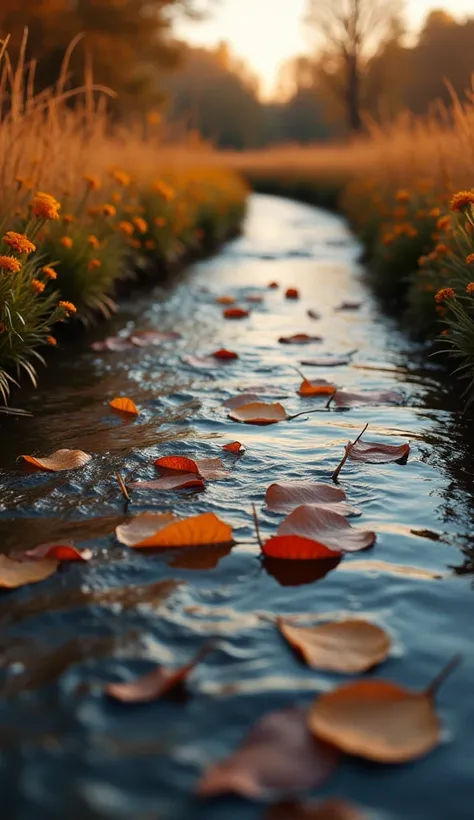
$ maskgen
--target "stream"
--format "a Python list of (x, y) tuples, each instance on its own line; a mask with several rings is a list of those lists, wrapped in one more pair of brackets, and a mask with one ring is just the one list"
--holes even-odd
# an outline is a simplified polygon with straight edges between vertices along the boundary
[[(293, 654), (272, 623), (272, 615), (344, 613), (371, 619), (387, 631), (394, 642), (389, 659), (367, 675), (422, 690), (456, 652), (463, 660), (438, 693), (437, 710), (444, 727), (437, 750), (411, 764), (386, 766), (346, 757), (335, 775), (314, 796), (343, 796), (371, 817), (386, 820), (471, 820), (474, 795), (473, 625), (474, 621), (473, 453), (468, 424), (431, 361), (380, 312), (364, 283), (358, 245), (341, 217), (288, 200), (253, 194), (243, 234), (212, 258), (192, 266), (170, 283), (125, 299), (113, 320), (66, 349), (53, 352), (48, 370), (41, 371), (39, 389), (16, 392), (14, 403), (33, 415), (1, 417), (0, 486), (0, 534), (3, 553), (51, 542), (70, 541), (93, 550), (91, 562), (65, 564), (48, 581), (0, 594), (0, 780), (4, 820), (256, 820), (265, 816), (265, 805), (234, 797), (202, 801), (192, 795), (203, 769), (228, 755), (263, 714), (295, 704), (305, 705), (350, 677), (307, 669)], [(319, 579), (262, 560), (252, 521), (252, 504), (256, 505), (264, 539), (273, 534), (282, 518), (265, 510), (265, 490), (273, 481), (329, 480), (349, 441), (369, 423), (366, 440), (411, 444), (408, 463), (377, 465), (347, 461), (339, 480), (350, 502), (363, 513), (350, 523), (378, 534), (372, 550), (347, 555), (336, 570)], [(198, 458), (222, 457), (231, 473), (227, 480), (209, 482), (204, 492), (133, 490), (128, 513), (172, 511), (183, 516), (212, 511), (233, 526), (237, 546), (160, 553), (127, 549), (115, 540), (114, 529), (127, 515), (115, 474), (134, 481), (155, 479), (154, 458), (175, 454)], [(102, 692), (105, 682), (130, 680), (158, 665), (184, 664), (210, 638), (215, 647), (191, 674), (186, 701), (165, 699), (142, 706), (113, 703)], [(296, 392), (301, 382), (295, 365), (310, 379), (325, 378), (347, 391), (396, 390), (404, 396), (403, 404), (323, 409), (327, 398), (301, 398)], [(256, 391), (282, 402), (290, 415), (320, 407), (321, 411), (265, 427), (230, 421), (222, 402), (240, 391)], [(83, 449), (94, 457), (83, 469), (55, 474), (28, 469), (16, 460), (20, 454), (46, 455), (59, 448)], [(159, 345), (96, 353), (89, 342), (135, 330), (175, 331), (181, 337)], [(244, 320), (224, 320), (216, 297), (229, 294), (244, 306), (248, 295), (264, 297)], [(141, 410), (137, 419), (124, 420), (111, 412), (108, 402), (116, 396), (130, 396)], [(443, 577), (437, 579), (363, 566), (370, 559), (430, 571)], [(220, 347), (237, 351), (240, 359), (203, 366), (186, 358), (207, 356)], [(302, 366), (301, 360), (352, 353), (348, 365), (331, 368)], [(323, 340), (302, 346), (278, 343), (278, 338), (299, 333), (317, 334)], [(222, 444), (237, 440), (246, 448), (243, 456), (223, 455)], [(344, 301), (361, 303), (359, 309), (335, 310)], [(290, 286), (299, 289), (300, 299), (283, 298)], [(322, 316), (317, 321), (306, 314), (309, 308)]]

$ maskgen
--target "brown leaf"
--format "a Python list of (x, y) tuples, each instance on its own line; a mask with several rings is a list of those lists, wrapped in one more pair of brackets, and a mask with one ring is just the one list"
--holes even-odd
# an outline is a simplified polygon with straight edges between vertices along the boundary
[(236, 421), (249, 424), (266, 425), (273, 424), (285, 420), (289, 418), (284, 407), (279, 403), (273, 403), (271, 404), (257, 401), (249, 404), (243, 405), (231, 410), (228, 415), (232, 419)]
[(184, 474), (166, 476), (150, 481), (141, 481), (128, 484), (129, 488), (140, 490), (146, 489), (155, 490), (159, 492), (172, 491), (183, 489), (188, 489), (205, 490), (205, 484), (202, 478), (196, 474)]
[(338, 762), (338, 756), (332, 747), (325, 744), (315, 744), (307, 726), (308, 713), (306, 709), (295, 707), (265, 715), (260, 719), (244, 740), (241, 746), (227, 759), (211, 767), (200, 780), (197, 791), (200, 796), (207, 797), (230, 793), (235, 793), (251, 799), (266, 799), (273, 794), (282, 794), (319, 787), (334, 771)]
[(352, 311), (359, 310), (363, 303), (356, 301), (343, 301), (341, 304), (335, 307), (335, 311)]
[(321, 314), (314, 310), (310, 309), (308, 309), (307, 312), (308, 317), (313, 319), (314, 320), (320, 320), (321, 318)]
[(245, 318), (249, 316), (249, 311), (245, 309), (236, 307), (237, 308), (228, 308), (223, 311), (223, 316), (227, 319), (241, 319)]
[(139, 413), (138, 409), (135, 404), (131, 399), (124, 397), (115, 398), (109, 402), (110, 407), (115, 410), (120, 412), (132, 415), (136, 415)]
[(177, 668), (157, 667), (149, 673), (133, 681), (122, 683), (111, 683), (106, 685), (105, 690), (108, 696), (123, 703), (145, 703), (157, 700), (185, 682), (189, 675), (204, 656), (210, 651), (210, 647), (203, 647), (188, 664)]
[(332, 367), (348, 365), (351, 361), (350, 357), (346, 357), (326, 356), (322, 356), (308, 360), (303, 360), (299, 363), (303, 366), (326, 367)]
[(407, 443), (400, 445), (393, 445), (365, 442), (360, 439), (349, 448), (348, 459), (368, 463), (380, 464), (407, 460), (410, 450), (410, 445)]
[(317, 336), (312, 336), (305, 333), (298, 333), (290, 336), (284, 337), (280, 337), (279, 340), (280, 343), (294, 345), (302, 345), (314, 342), (321, 342), (323, 337)]
[(351, 526), (343, 516), (333, 511), (309, 505), (301, 505), (294, 510), (282, 523), (278, 529), (279, 535), (299, 535), (304, 538), (315, 539), (329, 548), (345, 552), (366, 549), (374, 544), (377, 535), (372, 531), (365, 531)]
[(268, 288), (271, 289), (276, 289), (279, 287), (279, 283), (275, 281), (271, 281), (268, 285)]
[(17, 458), (23, 458), (27, 463), (31, 464), (40, 469), (53, 472), (76, 469), (85, 465), (92, 457), (88, 454), (80, 450), (60, 449), (48, 456), (40, 458), (28, 455), (21, 455)]
[(404, 398), (400, 393), (393, 391), (381, 391), (373, 390), (360, 393), (354, 393), (345, 391), (337, 390), (334, 396), (333, 402), (340, 407), (349, 407), (359, 405), (394, 404), (403, 404)]
[(215, 298), (215, 300), (217, 304), (226, 305), (230, 305), (235, 304), (236, 300), (236, 298), (230, 295), (223, 295)]
[(360, 673), (366, 671), (386, 659), (390, 650), (391, 642), (387, 634), (381, 628), (362, 619), (350, 619), (325, 623), (307, 627), (295, 626), (279, 617), (278, 626), (283, 636), (302, 657), (310, 667), (343, 673)]
[(251, 403), (260, 401), (260, 396), (255, 393), (248, 392), (240, 394), (224, 401), (223, 406), (233, 409), (246, 405)]
[(129, 338), (116, 336), (114, 337), (109, 337), (103, 340), (94, 341), (91, 345), (91, 349), (97, 352), (119, 352), (131, 349), (134, 345)]
[(32, 558), (42, 558), (53, 559), (60, 562), (65, 562), (88, 561), (92, 559), (93, 555), (92, 551), (87, 548), (79, 550), (72, 544), (43, 544), (24, 552), (20, 555)]
[(336, 798), (332, 798), (322, 802), (302, 804), (298, 802), (284, 802), (273, 805), (268, 811), (265, 820), (366, 820), (357, 809), (344, 801)]
[(411, 691), (389, 681), (377, 680), (362, 680), (343, 685), (319, 697), (310, 710), (309, 727), (316, 737), (333, 744), (346, 753), (382, 763), (404, 763), (421, 757), (436, 747), (440, 739), (440, 724), (434, 709), (431, 693)]
[(227, 478), (229, 473), (224, 464), (219, 458), (209, 459), (198, 459), (194, 460), (184, 456), (170, 456), (160, 458), (155, 461), (155, 467), (161, 472), (167, 475), (171, 472), (195, 474), (205, 480), (215, 480)]
[(311, 482), (299, 481), (295, 482), (280, 482), (270, 485), (266, 492), (266, 501), (267, 507), (271, 512), (282, 513), (289, 513), (302, 504), (313, 505), (334, 511), (342, 515), (350, 515), (359, 512), (346, 502), (346, 494), (343, 489), (330, 484)]
[(217, 544), (221, 545), (233, 543), (232, 530), (231, 526), (222, 521), (213, 513), (206, 513), (183, 519), (178, 519), (170, 513), (157, 514), (145, 513), (136, 517), (128, 524), (119, 525), (116, 530), (116, 535), (119, 541), (133, 548), (177, 548)]
[(48, 559), (41, 559), (17, 560), (0, 554), (0, 587), (12, 589), (24, 586), (31, 583), (37, 583), (49, 577), (55, 573), (59, 564), (58, 560)]

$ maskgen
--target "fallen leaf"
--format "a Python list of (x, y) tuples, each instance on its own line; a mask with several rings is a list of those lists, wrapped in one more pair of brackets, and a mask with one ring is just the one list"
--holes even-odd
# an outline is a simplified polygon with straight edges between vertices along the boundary
[(271, 289), (275, 289), (279, 287), (279, 283), (275, 281), (273, 281), (269, 283), (268, 287)]
[(326, 367), (332, 367), (348, 365), (351, 361), (350, 357), (323, 356), (307, 360), (303, 360), (299, 363), (303, 366)]
[(356, 461), (360, 461), (366, 463), (380, 464), (407, 460), (410, 450), (410, 445), (407, 443), (400, 445), (393, 445), (364, 442), (360, 439), (349, 448), (348, 459)]
[(215, 354), (207, 356), (203, 356), (185, 355), (181, 357), (183, 362), (195, 368), (210, 370), (214, 370), (217, 365), (222, 366), (228, 365), (234, 358), (238, 358), (237, 354), (233, 357), (216, 356)]
[(204, 656), (210, 651), (209, 647), (203, 647), (189, 663), (177, 668), (170, 668), (158, 666), (149, 673), (133, 681), (122, 683), (110, 683), (106, 685), (105, 691), (108, 696), (123, 703), (148, 703), (159, 699), (186, 681), (189, 675)]
[(304, 804), (299, 802), (291, 801), (287, 801), (276, 804), (270, 807), (264, 820), (367, 820), (356, 808), (342, 800), (336, 798), (332, 798), (322, 802)]
[(97, 352), (108, 352), (106, 351), (114, 352), (128, 350), (134, 346), (129, 338), (116, 336), (114, 337), (109, 337), (103, 340), (96, 341), (91, 344), (91, 349)]
[(249, 316), (249, 311), (245, 309), (241, 308), (228, 308), (223, 311), (224, 318), (229, 319), (240, 319), (245, 318)]
[(297, 392), (303, 397), (324, 396), (332, 395), (337, 389), (335, 385), (330, 383), (323, 379), (321, 379), (310, 381), (308, 379), (304, 378)]
[(309, 727), (316, 737), (334, 745), (346, 753), (382, 763), (403, 763), (422, 757), (439, 744), (441, 727), (433, 705), (433, 699), (430, 692), (418, 692), (406, 689), (389, 681), (377, 679), (357, 681), (340, 686), (331, 692), (322, 694), (316, 701), (311, 709), (309, 717)]
[(235, 793), (251, 799), (268, 799), (273, 793), (282, 794), (319, 787), (335, 770), (339, 760), (338, 754), (331, 746), (314, 742), (307, 726), (308, 712), (305, 708), (295, 707), (265, 715), (257, 723), (238, 749), (225, 760), (212, 766), (201, 778), (197, 790), (198, 796), (207, 797), (230, 793)]
[(48, 456), (40, 458), (28, 455), (21, 455), (17, 458), (23, 458), (27, 463), (31, 464), (40, 469), (53, 472), (76, 469), (85, 465), (92, 457), (88, 454), (80, 450), (60, 449)]
[(216, 480), (228, 477), (229, 473), (224, 464), (219, 458), (209, 459), (198, 459), (194, 460), (183, 456), (171, 456), (159, 458), (155, 462), (155, 466), (158, 470), (166, 475), (170, 472), (179, 472), (198, 475), (205, 480)]
[(145, 513), (136, 517), (128, 524), (121, 525), (115, 530), (118, 540), (130, 547), (171, 548), (186, 547), (217, 544), (221, 545), (233, 543), (232, 530), (231, 526), (222, 521), (213, 513), (207, 513), (180, 520), (170, 513), (157, 514)]
[(37, 583), (51, 576), (57, 571), (59, 561), (51, 559), (43, 559), (17, 560), (0, 554), (0, 587), (5, 588), (12, 589), (21, 587), (31, 583)]
[(235, 441), (222, 446), (222, 449), (229, 452), (234, 453), (241, 453), (245, 451), (245, 449), (241, 443), (237, 441)]
[(279, 342), (285, 344), (298, 345), (302, 345), (322, 341), (322, 337), (318, 336), (312, 336), (305, 333), (300, 333), (285, 337), (279, 337)]
[(268, 510), (272, 512), (288, 514), (303, 504), (310, 505), (315, 505), (321, 508), (332, 510), (342, 515), (350, 515), (359, 512), (347, 503), (346, 494), (343, 489), (330, 484), (315, 482), (302, 482), (282, 482), (274, 483), (267, 488), (265, 497)]
[(285, 420), (289, 418), (284, 407), (279, 403), (270, 404), (263, 402), (254, 402), (252, 403), (243, 405), (233, 409), (228, 415), (232, 419), (236, 421), (249, 424), (264, 425), (273, 424)]
[(159, 345), (165, 342), (176, 340), (181, 338), (181, 333), (174, 331), (166, 331), (166, 332), (151, 330), (145, 331), (134, 331), (129, 337), (130, 341), (134, 346), (143, 347)]
[(256, 294), (250, 294), (245, 297), (246, 301), (251, 302), (249, 303), (254, 303), (258, 304), (263, 302), (263, 296)]
[(257, 402), (260, 400), (260, 396), (255, 393), (242, 393), (223, 402), (223, 406), (233, 409), (255, 402)]
[(131, 399), (123, 397), (119, 397), (121, 398), (116, 398), (110, 401), (109, 404), (111, 408), (122, 413), (126, 413), (132, 415), (136, 415), (139, 413), (138, 409), (135, 404)]
[(307, 312), (308, 317), (313, 319), (314, 320), (320, 320), (321, 318), (321, 314), (316, 311), (312, 310), (313, 309), (308, 309)]
[(235, 304), (236, 300), (236, 298), (232, 296), (228, 295), (223, 295), (221, 296), (220, 296), (215, 299), (216, 303), (223, 305), (230, 305)]
[(219, 349), (212, 354), (214, 358), (225, 360), (234, 360), (239, 358), (238, 354), (232, 351), (224, 349)]
[(357, 310), (361, 308), (362, 303), (357, 301), (343, 301), (341, 304), (335, 307), (335, 311), (346, 311)]
[(351, 674), (364, 672), (385, 660), (389, 653), (391, 645), (390, 637), (379, 627), (363, 619), (350, 619), (325, 623), (307, 627), (295, 626), (279, 617), (277, 624), (281, 633), (288, 642), (304, 659), (311, 668)]
[(42, 544), (30, 550), (25, 551), (22, 555), (30, 558), (49, 559), (53, 559), (60, 562), (65, 562), (88, 561), (92, 559), (93, 555), (92, 551), (87, 548), (79, 551), (73, 544)]
[(298, 299), (299, 297), (299, 293), (297, 289), (295, 288), (288, 288), (285, 293), (285, 297), (288, 299)]
[(344, 563), (339, 569), (346, 571), (384, 573), (396, 576), (400, 575), (420, 580), (438, 580), (444, 577), (443, 573), (423, 568), (390, 563), (384, 561), (365, 559), (360, 559)]
[(377, 535), (372, 531), (365, 531), (351, 526), (343, 516), (333, 511), (305, 504), (296, 508), (282, 523), (278, 529), (278, 535), (298, 535), (307, 539), (316, 539), (327, 547), (345, 552), (350, 552), (368, 548), (374, 544)]
[(183, 489), (188, 489), (205, 490), (205, 484), (200, 475), (183, 473), (178, 475), (165, 476), (155, 480), (134, 482), (127, 485), (130, 488), (140, 490), (140, 489), (162, 491), (173, 491)]
[(349, 407), (358, 405), (377, 404), (402, 404), (404, 399), (402, 395), (394, 391), (380, 391), (374, 390), (361, 393), (354, 393), (345, 391), (337, 390), (334, 395), (333, 402), (340, 407)]

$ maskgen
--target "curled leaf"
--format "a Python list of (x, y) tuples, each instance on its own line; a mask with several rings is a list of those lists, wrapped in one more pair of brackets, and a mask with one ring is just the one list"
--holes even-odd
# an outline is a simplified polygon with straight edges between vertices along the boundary
[(207, 513), (180, 520), (171, 514), (167, 513), (161, 515), (147, 514), (138, 515), (130, 524), (119, 525), (116, 530), (117, 538), (123, 543), (135, 548), (175, 548), (219, 544), (223, 545), (233, 543), (232, 528), (213, 513)]
[(305, 333), (298, 333), (290, 336), (284, 337), (280, 337), (279, 340), (280, 343), (294, 345), (302, 345), (307, 344), (313, 342), (321, 342), (323, 337), (317, 336), (312, 336)]
[(145, 703), (157, 700), (185, 682), (189, 675), (204, 656), (210, 650), (204, 646), (189, 663), (177, 668), (157, 667), (149, 673), (133, 681), (122, 683), (110, 683), (105, 687), (105, 691), (108, 696), (123, 703)]
[(303, 397), (326, 396), (335, 394), (337, 387), (323, 379), (309, 381), (308, 379), (304, 378), (297, 392)]
[(211, 459), (200, 459), (194, 460), (184, 456), (170, 456), (160, 458), (155, 461), (155, 467), (161, 472), (165, 474), (172, 472), (195, 474), (206, 480), (214, 480), (226, 478), (229, 474), (221, 460), (217, 458)]
[(299, 297), (299, 291), (295, 288), (288, 288), (285, 293), (285, 297), (288, 299), (298, 299)]
[(249, 311), (245, 309), (241, 308), (228, 308), (223, 311), (224, 318), (229, 319), (240, 319), (245, 318), (249, 316)]
[(334, 511), (342, 515), (349, 515), (359, 512), (347, 503), (345, 491), (341, 488), (328, 484), (316, 482), (302, 482), (280, 482), (270, 485), (266, 491), (266, 501), (267, 507), (271, 512), (282, 513), (289, 513), (302, 505), (313, 505)]
[(391, 643), (389, 637), (380, 627), (361, 619), (350, 619), (325, 623), (307, 627), (295, 626), (279, 617), (278, 626), (282, 635), (288, 642), (303, 658), (309, 667), (344, 673), (360, 673), (366, 671), (386, 659), (390, 650)]
[(38, 558), (53, 559), (60, 562), (65, 562), (88, 561), (92, 559), (93, 555), (92, 551), (87, 548), (79, 551), (73, 544), (42, 544), (30, 550), (25, 551), (22, 555), (31, 558)]
[(245, 449), (241, 443), (237, 441), (233, 441), (235, 442), (232, 442), (222, 446), (222, 449), (228, 452), (235, 453), (233, 454), (238, 454), (244, 452)]
[(159, 492), (172, 491), (183, 489), (188, 489), (205, 490), (205, 484), (200, 475), (183, 473), (173, 476), (164, 476), (156, 480), (135, 482), (128, 484), (129, 488), (140, 490), (155, 490)]
[(274, 403), (270, 404), (263, 402), (255, 402), (243, 405), (233, 409), (228, 414), (231, 419), (243, 423), (261, 425), (267, 425), (277, 423), (288, 419), (289, 418), (285, 409), (280, 403)]
[(370, 547), (375, 542), (376, 536), (373, 531), (365, 531), (351, 526), (343, 516), (333, 511), (309, 505), (301, 505), (294, 510), (283, 522), (278, 529), (278, 535), (298, 535), (307, 539), (314, 539), (330, 548), (345, 552), (350, 551), (356, 551)]
[(58, 561), (51, 559), (38, 559), (32, 558), (27, 560), (21, 559), (14, 559), (0, 554), (0, 587), (11, 589), (18, 588), (32, 583), (36, 583), (46, 579), (54, 574), (58, 567)]
[(110, 401), (109, 404), (111, 408), (122, 413), (126, 413), (132, 415), (136, 415), (139, 413), (138, 409), (135, 404), (131, 399), (124, 397), (118, 397)]
[(18, 457), (40, 469), (47, 471), (55, 472), (67, 470), (76, 469), (83, 466), (91, 459), (90, 455), (80, 450), (60, 449), (48, 456), (40, 458), (28, 455), (22, 455)]
[(219, 349), (212, 354), (214, 358), (224, 360), (235, 360), (239, 358), (238, 354), (232, 351), (225, 349)]
[(307, 726), (307, 709), (294, 707), (265, 715), (260, 719), (237, 750), (227, 759), (211, 767), (203, 776), (198, 785), (198, 794), (205, 797), (234, 793), (253, 799), (266, 799), (273, 794), (284, 794), (319, 787), (334, 771), (338, 762), (338, 755), (333, 748), (325, 744), (315, 744)]
[(406, 461), (410, 451), (410, 445), (407, 443), (400, 445), (393, 445), (365, 442), (360, 439), (349, 448), (348, 459), (368, 463), (380, 464), (393, 462)]

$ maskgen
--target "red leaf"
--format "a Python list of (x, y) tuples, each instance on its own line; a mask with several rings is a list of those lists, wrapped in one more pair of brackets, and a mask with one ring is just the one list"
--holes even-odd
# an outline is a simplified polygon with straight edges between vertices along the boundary
[(275, 793), (284, 794), (320, 786), (335, 770), (340, 757), (330, 745), (319, 743), (315, 745), (307, 726), (308, 712), (305, 708), (294, 707), (277, 712), (269, 713), (259, 720), (238, 749), (227, 759), (214, 765), (203, 775), (198, 786), (198, 795), (206, 797), (229, 793), (235, 793), (248, 798), (259, 799), (268, 797)]
[(324, 379), (318, 379), (311, 381), (305, 378), (304, 378), (297, 392), (303, 397), (325, 396), (332, 395), (337, 389), (335, 385), (328, 382)]
[(273, 537), (266, 541), (261, 548), (264, 555), (273, 558), (303, 561), (314, 561), (341, 557), (341, 551), (331, 549), (318, 541), (295, 534), (281, 535)]
[(356, 551), (370, 547), (375, 542), (376, 536), (373, 531), (365, 531), (352, 527), (343, 516), (333, 511), (309, 505), (301, 505), (294, 510), (284, 521), (277, 530), (280, 535), (298, 535), (306, 539), (316, 539), (327, 547), (341, 551)]
[(220, 349), (212, 354), (215, 358), (219, 359), (228, 360), (234, 360), (239, 358), (238, 354), (232, 351), (224, 349)]
[(168, 471), (198, 474), (199, 474), (199, 469), (196, 461), (192, 459), (182, 456), (169, 456), (158, 458), (154, 463), (156, 468), (161, 471)]
[(279, 287), (279, 283), (275, 281), (273, 281), (269, 283), (268, 287), (271, 289), (276, 289)]
[(179, 685), (184, 683), (201, 659), (210, 651), (210, 647), (203, 647), (187, 665), (173, 669), (159, 666), (149, 673), (133, 681), (122, 683), (111, 683), (105, 686), (105, 691), (110, 697), (123, 703), (144, 703), (157, 700)]
[(48, 559), (52, 559), (62, 562), (90, 561), (93, 556), (92, 550), (88, 549), (79, 550), (72, 544), (43, 544), (25, 552), (19, 557), (25, 556), (31, 558)]
[(401, 461), (405, 461), (408, 457), (410, 450), (410, 445), (407, 443), (400, 445), (393, 445), (364, 442), (360, 439), (350, 447), (348, 455), (349, 459), (366, 463), (380, 464)]
[(285, 297), (288, 299), (298, 299), (299, 297), (299, 293), (297, 289), (295, 288), (288, 288), (285, 293)]
[(366, 820), (366, 818), (354, 807), (342, 800), (336, 798), (327, 800), (323, 802), (311, 803), (306, 804), (295, 802), (283, 802), (270, 807), (268, 813), (265, 817), (265, 820)]
[(245, 449), (241, 443), (237, 441), (235, 441), (222, 446), (222, 449), (229, 452), (234, 453), (240, 453), (244, 452)]
[(129, 483), (129, 487), (137, 490), (146, 489), (161, 491), (173, 491), (183, 489), (194, 489), (205, 490), (205, 485), (204, 481), (198, 474), (185, 474), (173, 476), (173, 475), (149, 481), (144, 481)]
[(224, 318), (229, 319), (240, 319), (245, 318), (249, 316), (249, 311), (242, 308), (228, 308), (223, 311)]
[(319, 336), (311, 336), (307, 334), (303, 333), (299, 333), (286, 337), (280, 337), (279, 342), (284, 344), (301, 345), (310, 343), (315, 342), (321, 342), (322, 338)]

